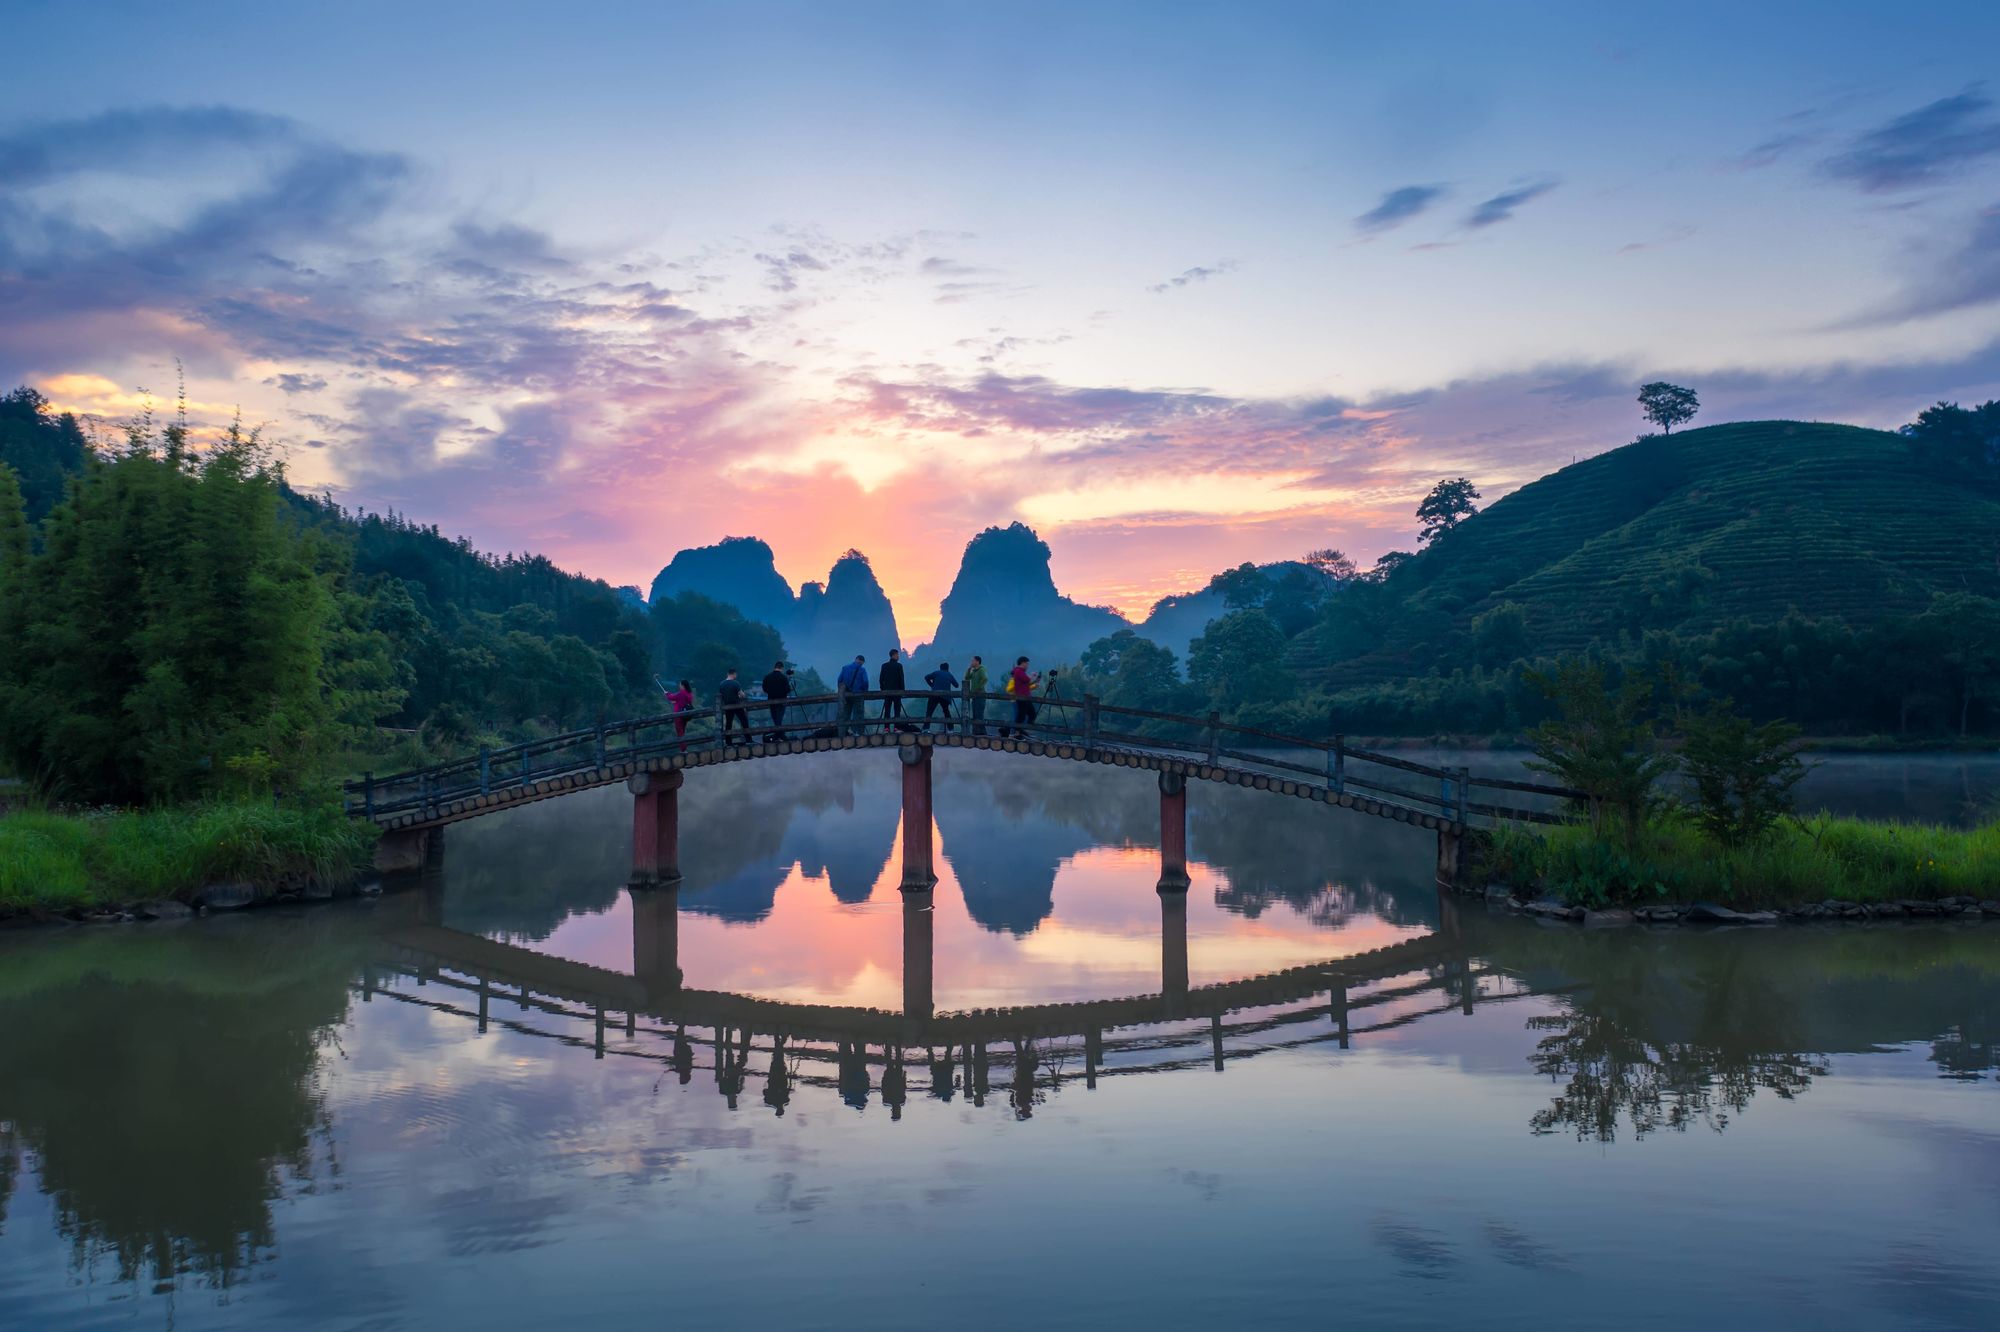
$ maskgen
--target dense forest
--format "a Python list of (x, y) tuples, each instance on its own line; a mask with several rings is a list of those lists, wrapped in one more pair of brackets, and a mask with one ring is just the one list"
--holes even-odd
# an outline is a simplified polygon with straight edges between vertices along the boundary
[(562, 571), (541, 556), (491, 556), (397, 515), (362, 514), (294, 491), (257, 435), (232, 426), (218, 442), (196, 445), (184, 420), (138, 419), (111, 445), (94, 448), (72, 417), (54, 414), (31, 388), (0, 398), (0, 643), (0, 763), (62, 800), (125, 803), (288, 788), (326, 774), (407, 763), (483, 741), (515, 738), (663, 708), (653, 676), (687, 674), (704, 694), (730, 665), (761, 671), (785, 653), (777, 633), (692, 592), (647, 606), (600, 582)]
[(1758, 719), (1788, 719), (1817, 734), (1990, 735), (2000, 731), (2000, 403), (1969, 409), (1940, 403), (1900, 433), (1796, 422), (1741, 423), (1652, 436), (1560, 470), (1475, 513), (1470, 483), (1440, 483), (1450, 502), (1420, 515), (1426, 538), (1417, 553), (1391, 553), (1365, 572), (1328, 550), (1310, 561), (1329, 578), (1273, 577), (1249, 564), (1215, 577), (1227, 611), (1193, 642), (1186, 660), (1131, 631), (1095, 642), (1081, 659), (1085, 685), (1115, 704), (1225, 716), (1294, 733), (1478, 736), (1519, 733), (1547, 718), (1551, 704), (1538, 684), (1561, 658), (1591, 658), (1613, 684), (1643, 676), (1670, 708), (1725, 697)]

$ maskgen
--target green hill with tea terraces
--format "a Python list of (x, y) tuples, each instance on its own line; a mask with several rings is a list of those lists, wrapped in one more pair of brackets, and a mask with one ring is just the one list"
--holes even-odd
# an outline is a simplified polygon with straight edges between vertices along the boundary
[(1478, 656), (1480, 618), (1508, 603), (1519, 608), (1520, 655), (1550, 656), (1656, 630), (1687, 637), (1739, 620), (1772, 621), (1791, 613), (1863, 627), (1923, 612), (1941, 591), (2000, 596), (2000, 487), (1933, 464), (1899, 434), (1844, 425), (1770, 421), (1727, 424), (1651, 437), (1567, 467), (1511, 493), (1467, 520), (1390, 575), (1378, 642), (1342, 661), (1326, 626), (1293, 642), (1291, 663), (1334, 691), (1467, 663)]

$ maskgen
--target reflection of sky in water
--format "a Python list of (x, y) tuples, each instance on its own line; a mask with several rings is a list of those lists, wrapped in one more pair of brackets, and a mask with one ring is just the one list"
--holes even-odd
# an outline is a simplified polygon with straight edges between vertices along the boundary
[[(1230, 1015), (1219, 1073), (1202, 1020), (1107, 1032), (1105, 1069), (1088, 1088), (1077, 1037), (1037, 1043), (1031, 1096), (1016, 1098), (1012, 1043), (991, 1044), (990, 1087), (975, 1105), (958, 1065), (939, 1083), (914, 1049), (906, 1101), (892, 1115), (875, 1046), (859, 1108), (842, 1100), (831, 1045), (793, 1050), (782, 1116), (769, 1101), (772, 1042), (756, 1035), (735, 1109), (721, 1092), (708, 1032), (683, 1085), (657, 1022), (609, 1026), (601, 1059), (588, 1012), (552, 1013), (496, 997), (483, 1035), (466, 991), (401, 975), (361, 1003), (361, 965), (420, 909), (409, 896), (158, 929), (0, 939), (0, 1195), (0, 1326), (351, 1327), (698, 1324), (833, 1327), (1195, 1325), (1993, 1327), (2000, 1311), (1991, 1255), (2000, 1239), (2000, 933), (1945, 925), (1720, 933), (1586, 933), (1469, 915), (1464, 937), (1478, 985), (1470, 1016), (1452, 974), (1419, 972), (1357, 988), (1345, 1050), (1324, 998)], [(1082, 791), (995, 763), (939, 771), (936, 990), (940, 1010), (1157, 991), (1161, 967), (1151, 779)], [(889, 765), (797, 766), (689, 787), (687, 840), (679, 955), (690, 986), (897, 1009), (903, 937)], [(1195, 985), (1354, 952), (1430, 928), (1428, 845), (1405, 830), (1197, 791), (1188, 932)], [(582, 797), (451, 830), (444, 869), (446, 923), (625, 972), (632, 963), (624, 799)], [(982, 867), (984, 848), (1004, 848), (1005, 875)]]
[[(1152, 774), (1032, 766), (991, 756), (953, 753), (939, 757), (936, 783), (935, 996), (940, 1011), (1158, 992), (1161, 967), (1157, 789)], [(880, 755), (697, 772), (682, 794), (681, 964), (688, 986), (788, 1000), (893, 1009), (900, 1007), (903, 935), (897, 773)], [(1192, 803), (1188, 933), (1190, 981), (1200, 986), (1356, 953), (1427, 932), (1434, 909), (1425, 835), (1385, 823), (1382, 833), (1322, 809), (1292, 811), (1265, 795), (1221, 788), (1197, 791)], [(630, 799), (615, 791), (607, 798), (554, 803), (453, 831), (444, 869), (446, 921), (611, 970), (633, 969), (630, 901), (617, 888)], [(513, 920), (481, 910), (492, 879), (535, 872), (512, 870), (560, 831), (595, 848), (601, 889), (570, 905), (575, 913), (524, 936)], [(1271, 838), (1274, 806), (1293, 822), (1285, 845)], [(1351, 884), (1341, 876), (1359, 858), (1364, 873)]]

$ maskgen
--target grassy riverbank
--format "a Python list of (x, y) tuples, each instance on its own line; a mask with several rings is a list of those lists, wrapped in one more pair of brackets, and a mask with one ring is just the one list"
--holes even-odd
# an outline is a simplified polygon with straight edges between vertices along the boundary
[(0, 816), (0, 916), (51, 915), (107, 909), (139, 901), (170, 899), (189, 901), (212, 883), (248, 883), (265, 896), (318, 883), (340, 882), (368, 867), (374, 830), (349, 819), (335, 806), (276, 806), (259, 803), (211, 803), (153, 810), (74, 814), (29, 808)]
[(1617, 836), (1597, 837), (1584, 825), (1497, 829), (1484, 876), (1528, 894), (1540, 891), (1576, 906), (1655, 905), (1711, 901), (1742, 909), (1788, 906), (1830, 900), (1861, 902), (2000, 896), (2000, 824), (1967, 830), (1820, 815), (1777, 823), (1763, 838), (1741, 847), (1723, 847), (1704, 835), (1689, 815), (1673, 809), (1648, 820), (1630, 850)]

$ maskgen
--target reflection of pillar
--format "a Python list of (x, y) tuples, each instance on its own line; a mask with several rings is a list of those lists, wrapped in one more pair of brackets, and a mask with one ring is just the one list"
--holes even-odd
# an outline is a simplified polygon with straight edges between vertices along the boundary
[(1085, 1055), (1086, 1089), (1095, 1089), (1099, 1066), (1102, 1062), (1102, 1031), (1094, 1026), (1085, 1035)]
[(1162, 892), (1183, 891), (1188, 887), (1186, 817), (1186, 777), (1182, 774), (1162, 771), (1159, 775), (1161, 822), (1161, 873), (1159, 887)]
[(1343, 1050), (1350, 1047), (1348, 984), (1344, 975), (1334, 974), (1330, 989), (1330, 1011), (1337, 1028), (1339, 1045)]
[(934, 932), (933, 894), (927, 889), (919, 891), (906, 888), (903, 898), (903, 1008), (905, 1017), (926, 1023), (932, 1018), (934, 1010), (933, 956)]
[(1211, 1024), (1212, 1062), (1214, 1071), (1220, 1072), (1224, 1069), (1223, 1031), (1221, 1014), (1212, 1015)]
[(1441, 892), (1456, 890), (1459, 885), (1463, 839), (1463, 829), (1448, 826), (1437, 829), (1437, 855), (1436, 882)]
[(490, 997), (490, 985), (485, 976), (479, 979), (477, 1031), (482, 1035), (487, 1034), (489, 1023)]
[(1162, 993), (1168, 1016), (1180, 1016), (1184, 1013), (1189, 984), (1187, 935), (1187, 896), (1185, 892), (1163, 892), (1159, 894), (1162, 913)]
[(633, 973), (649, 995), (660, 996), (678, 990), (682, 980), (678, 962), (678, 887), (668, 885), (659, 887), (634, 887), (630, 891), (633, 937)]
[(898, 749), (903, 766), (902, 797), (902, 887), (905, 892), (927, 892), (936, 881), (933, 867), (932, 748), (913, 744)]
[(1438, 919), (1438, 934), (1449, 939), (1457, 939), (1460, 934), (1460, 903), (1455, 889), (1440, 881), (1436, 891)]
[(684, 781), (684, 774), (676, 770), (634, 774), (626, 783), (634, 799), (632, 880), (636, 883), (675, 883), (681, 878), (678, 861), (678, 792)]

